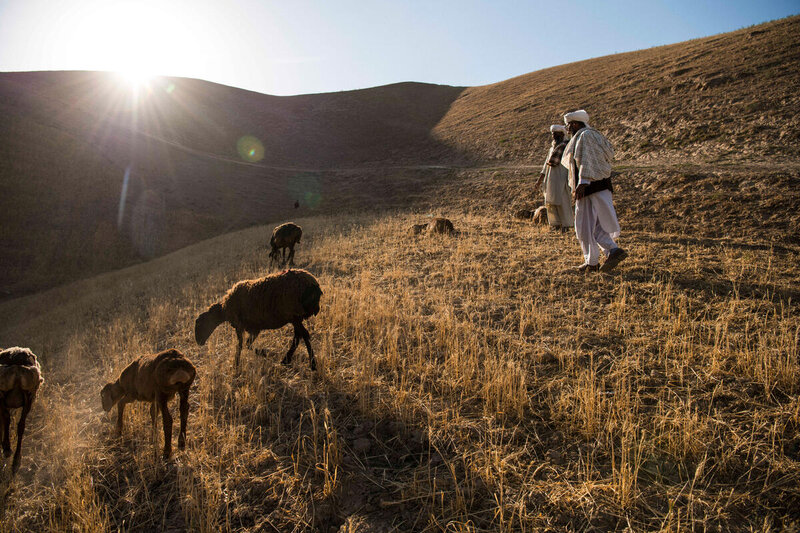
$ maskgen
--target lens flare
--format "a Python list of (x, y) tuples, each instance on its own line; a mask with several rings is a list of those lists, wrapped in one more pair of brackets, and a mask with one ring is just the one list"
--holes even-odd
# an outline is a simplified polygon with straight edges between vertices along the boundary
[(121, 229), (123, 220), (127, 195), (131, 166), (130, 168), (130, 164), (125, 170), (124, 174), (122, 187), (118, 209), (117, 227)]
[(289, 178), (287, 182), (287, 191), (290, 198), (297, 198), (302, 199), (303, 205), (313, 209), (319, 207), (323, 200), (321, 180), (318, 176), (311, 174), (299, 174)]
[(264, 148), (262, 143), (256, 138), (249, 135), (247, 135), (240, 138), (237, 142), (237, 150), (241, 158), (249, 162), (256, 162), (262, 160), (264, 157)]

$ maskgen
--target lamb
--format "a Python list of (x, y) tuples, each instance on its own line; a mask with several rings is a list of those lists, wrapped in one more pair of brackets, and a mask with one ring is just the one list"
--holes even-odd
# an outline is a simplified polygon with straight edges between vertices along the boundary
[(154, 439), (156, 439), (157, 413), (160, 409), (162, 414), (164, 437), (163, 459), (169, 459), (172, 449), (172, 425), (173, 419), (169, 411), (168, 403), (177, 392), (180, 398), (180, 430), (178, 440), (178, 448), (182, 450), (185, 446), (187, 421), (189, 410), (189, 391), (196, 375), (195, 366), (177, 349), (169, 349), (156, 354), (141, 356), (124, 369), (116, 381), (106, 384), (101, 391), (102, 408), (108, 413), (116, 403), (118, 407), (116, 433), (122, 436), (124, 407), (128, 403), (136, 401), (150, 402), (151, 406), (150, 410)]
[(31, 408), (39, 387), (44, 381), (41, 375), (41, 370), (36, 356), (29, 348), (13, 347), (0, 351), (0, 433), (2, 437), (2, 446), (5, 457), (11, 456), (10, 437), (10, 423), (11, 417), (9, 409), (22, 408), (17, 427), (17, 443), (12, 464), (12, 475), (18, 471), (20, 465), (21, 445), (27, 416)]
[(288, 222), (274, 228), (270, 242), (272, 250), (269, 255), (270, 259), (270, 267), (274, 261), (277, 260), (279, 248), (281, 250), (282, 258), (285, 263), (286, 259), (285, 254), (286, 248), (289, 248), (288, 262), (290, 266), (294, 266), (294, 245), (300, 242), (302, 235), (302, 228), (292, 222)]
[(454, 226), (450, 220), (446, 218), (435, 218), (429, 222), (427, 226), (427, 233), (430, 235), (435, 233), (444, 234), (455, 234), (456, 232)]
[(534, 224), (548, 224), (547, 210), (546, 206), (540, 206), (534, 211), (533, 220)]
[[(239, 281), (229, 290), (220, 302), (213, 305), (196, 319), (195, 328), (195, 338), (198, 345), (203, 345), (217, 326), (226, 321), (235, 329), (238, 342), (235, 358), (235, 367), (239, 369), (239, 362), (245, 331), (249, 334), (247, 345), (249, 349), (261, 331), (267, 329), (277, 329), (289, 323), (294, 326), (294, 335), (289, 350), (281, 363), (289, 365), (301, 337), (307, 349), (311, 371), (317, 369), (309, 333), (303, 325), (303, 321), (319, 312), (319, 304), (322, 293), (318, 282), (314, 276), (305, 270), (291, 269), (279, 273), (275, 273), (259, 279)], [(263, 351), (255, 351), (260, 355), (264, 355)]]

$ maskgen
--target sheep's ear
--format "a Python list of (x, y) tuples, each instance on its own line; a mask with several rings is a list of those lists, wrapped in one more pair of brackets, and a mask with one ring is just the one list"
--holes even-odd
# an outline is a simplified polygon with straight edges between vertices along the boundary
[(103, 409), (107, 412), (111, 410), (114, 405), (119, 399), (119, 397), (115, 397), (115, 389), (113, 383), (108, 383), (102, 388), (101, 393), (101, 400)]
[(209, 310), (203, 313), (196, 319), (195, 328), (195, 338), (198, 345), (204, 345), (211, 334), (224, 320), (221, 304), (217, 303), (210, 307)]

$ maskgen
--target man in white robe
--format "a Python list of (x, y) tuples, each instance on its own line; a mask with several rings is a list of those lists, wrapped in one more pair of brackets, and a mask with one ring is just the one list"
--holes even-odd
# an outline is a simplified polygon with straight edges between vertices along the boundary
[[(575, 199), (575, 229), (584, 257), (584, 263), (577, 268), (578, 272), (607, 271), (612, 269), (629, 254), (618, 246), (614, 240), (620, 234), (620, 227), (613, 204), (611, 180), (611, 164), (614, 154), (613, 148), (607, 139), (599, 132), (589, 126), (589, 115), (584, 109), (565, 114), (564, 119), (572, 138), (563, 152), (562, 163), (569, 172), (569, 183)], [(601, 249), (608, 258), (600, 268), (599, 261)]]
[(567, 128), (561, 124), (550, 125), (550, 132), (553, 138), (551, 146), (539, 177), (535, 185), (537, 189), (543, 185), (544, 197), (550, 229), (565, 231), (573, 227), (574, 220), (572, 208), (572, 201), (568, 178), (567, 168), (561, 165), (562, 154), (567, 145)]

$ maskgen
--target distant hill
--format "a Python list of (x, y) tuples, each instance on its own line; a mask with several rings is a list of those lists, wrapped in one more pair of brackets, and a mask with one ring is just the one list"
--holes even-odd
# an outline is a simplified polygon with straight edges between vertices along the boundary
[(142, 261), (209, 237), (254, 224), (323, 212), (409, 206), (425, 196), (432, 174), (420, 170), (431, 166), (538, 165), (548, 141), (546, 128), (567, 110), (584, 107), (592, 114), (592, 123), (611, 136), (622, 165), (785, 164), (797, 161), (800, 133), (794, 125), (800, 100), (800, 16), (724, 34), (646, 50), (598, 58), (539, 71), (487, 86), (467, 88), (410, 83), (328, 94), (276, 97), (191, 79), (160, 78), (139, 91), (134, 104), (134, 94), (112, 74), (91, 72), (28, 72), (0, 74), (0, 298), (12, 297)]
[[(385, 162), (415, 163), (458, 157), (429, 137), (430, 131), (462, 88), (406, 83), (365, 90), (309, 96), (275, 97), (191, 79), (159, 78), (138, 92), (134, 106), (134, 92), (113, 74), (89, 72), (0, 73), (0, 191), (2, 234), (0, 241), (0, 297), (19, 294), (134, 263), (229, 230), (326, 207), (319, 205), (331, 183), (316, 170), (355, 167)], [(299, 213), (292, 208), (297, 199), (302, 204)]]

